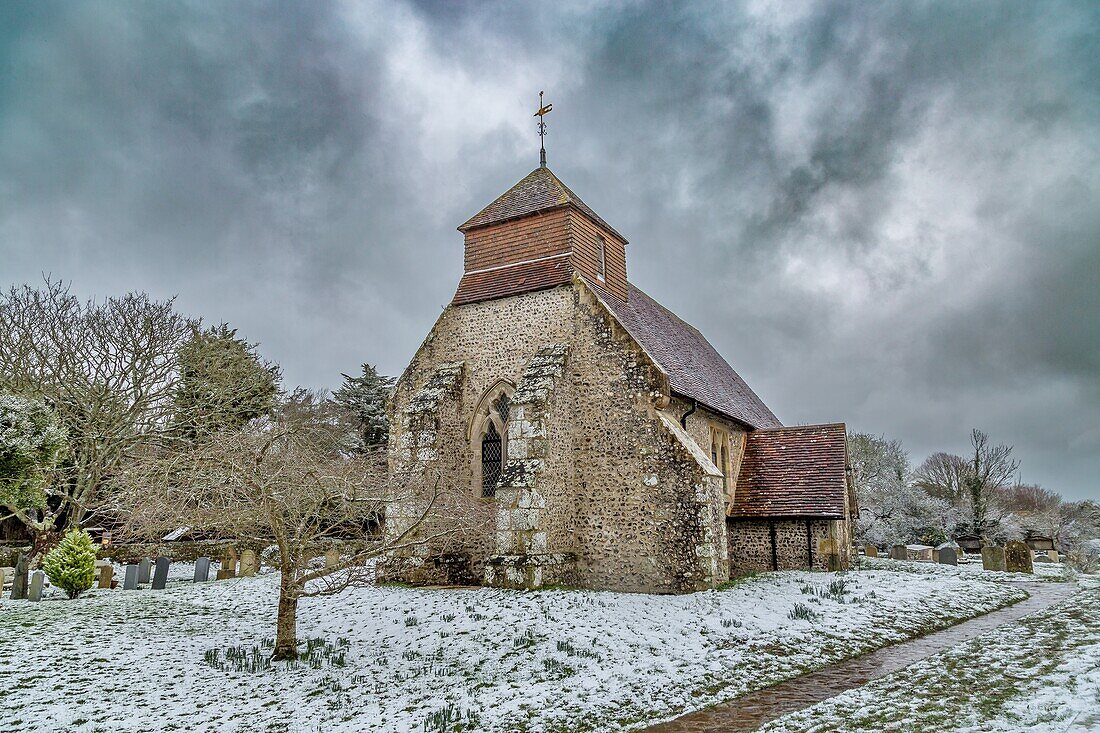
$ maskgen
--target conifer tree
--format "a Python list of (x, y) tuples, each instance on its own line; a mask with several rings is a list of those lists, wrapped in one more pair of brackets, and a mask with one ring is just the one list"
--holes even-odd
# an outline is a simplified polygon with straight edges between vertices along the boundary
[(9, 507), (14, 511), (45, 507), (46, 501), (46, 489), (52, 479), (52, 475), (67, 451), (67, 434), (57, 414), (43, 401), (12, 394), (0, 393), (0, 508)]
[(83, 530), (75, 529), (69, 531), (58, 545), (46, 555), (43, 565), (43, 569), (49, 578), (52, 585), (61, 588), (72, 599), (91, 587), (94, 581), (96, 553), (91, 537)]
[(386, 411), (386, 403), (393, 389), (395, 378), (379, 374), (373, 365), (364, 362), (362, 366), (362, 374), (354, 377), (343, 373), (344, 385), (333, 393), (333, 399), (350, 417), (354, 425), (361, 452), (384, 446), (388, 439), (389, 426)]
[(253, 345), (236, 336), (236, 331), (223, 324), (203, 330), (194, 327), (191, 338), (181, 347), (179, 354), (179, 382), (174, 395), (176, 428), (181, 436), (192, 439), (220, 431), (237, 429), (251, 420), (269, 413), (275, 404), (281, 375), (278, 366), (261, 360)]

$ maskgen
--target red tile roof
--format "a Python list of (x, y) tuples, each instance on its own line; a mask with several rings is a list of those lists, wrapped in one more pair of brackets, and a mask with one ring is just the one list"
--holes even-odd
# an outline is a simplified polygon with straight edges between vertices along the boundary
[(618, 321), (669, 377), (672, 390), (753, 428), (778, 428), (782, 424), (757, 395), (699, 331), (662, 306), (632, 284), (628, 284), (628, 298), (623, 300), (585, 277), (584, 282), (596, 293)]
[(457, 229), (462, 232), (564, 206), (572, 206), (603, 228), (625, 242), (624, 238), (589, 207), (551, 172), (549, 168), (538, 167)]
[(465, 274), (461, 279), (451, 304), (458, 305), (550, 288), (571, 283), (573, 269), (567, 257), (553, 257), (541, 260), (524, 262), (497, 268)]
[(845, 519), (846, 473), (846, 430), (843, 423), (824, 425), (799, 426), (753, 431), (747, 435), (745, 452), (737, 480), (734, 503), (729, 512), (732, 517), (807, 517), (837, 519)]

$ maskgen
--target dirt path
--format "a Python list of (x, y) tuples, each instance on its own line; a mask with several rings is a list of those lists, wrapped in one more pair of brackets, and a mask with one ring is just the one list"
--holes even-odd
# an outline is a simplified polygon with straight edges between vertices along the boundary
[(879, 649), (871, 653), (742, 696), (730, 702), (688, 714), (680, 718), (645, 729), (645, 733), (689, 733), (749, 731), (781, 716), (807, 707), (892, 673), (915, 662), (971, 639), (987, 631), (1048, 607), (1072, 595), (1077, 589), (1075, 584), (1067, 583), (1033, 582), (1024, 584), (1030, 597), (1015, 604), (925, 636)]

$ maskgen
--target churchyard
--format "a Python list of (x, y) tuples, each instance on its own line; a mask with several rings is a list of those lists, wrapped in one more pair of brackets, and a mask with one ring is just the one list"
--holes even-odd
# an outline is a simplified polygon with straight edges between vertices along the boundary
[[(302, 660), (289, 663), (270, 662), (279, 575), (263, 571), (252, 577), (233, 577), (217, 563), (144, 563), (101, 570), (101, 579), (113, 574), (118, 587), (96, 587), (74, 601), (47, 587), (40, 602), (0, 600), (0, 667), (11, 706), (7, 730), (138, 731), (601, 731), (637, 729), (1001, 607), (1026, 597), (1025, 586), (1003, 580), (1068, 580), (1062, 564), (1036, 565), (1036, 576), (983, 570), (980, 563), (947, 564), (864, 558), (861, 569), (843, 573), (788, 571), (744, 578), (721, 590), (682, 595), (631, 594), (553, 589), (531, 592), (478, 588), (416, 588), (394, 585), (351, 588), (333, 597), (302, 600), (298, 618)], [(949, 721), (988, 714), (988, 720), (1055, 719), (1072, 704), (1098, 712), (1096, 654), (1100, 646), (1100, 592), (1086, 580), (1084, 590), (1056, 607), (900, 673), (771, 724), (770, 731), (816, 730), (819, 717), (833, 730), (877, 730), (897, 720)], [(966, 707), (967, 693), (989, 691), (981, 708)], [(947, 695), (916, 694), (939, 686)]]

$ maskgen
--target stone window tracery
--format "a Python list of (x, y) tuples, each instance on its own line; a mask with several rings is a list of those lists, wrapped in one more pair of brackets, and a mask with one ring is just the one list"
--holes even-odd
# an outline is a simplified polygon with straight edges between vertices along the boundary
[(485, 498), (493, 498), (507, 459), (507, 427), (511, 409), (511, 394), (514, 388), (510, 382), (501, 379), (486, 391), (478, 402), (470, 426), (470, 442), (473, 483), (474, 490)]

